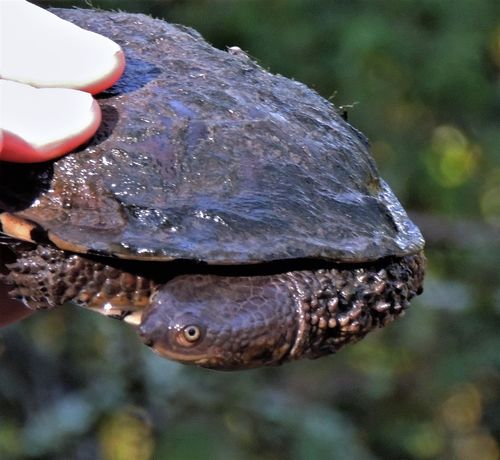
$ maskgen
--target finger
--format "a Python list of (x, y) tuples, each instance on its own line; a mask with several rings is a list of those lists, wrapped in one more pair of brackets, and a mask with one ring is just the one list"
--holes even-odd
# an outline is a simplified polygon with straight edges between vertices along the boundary
[(115, 42), (98, 34), (82, 29), (73, 24), (63, 20), (43, 9), (22, 0), (11, 0), (0, 2), (0, 67), (0, 78), (22, 82), (39, 87), (60, 87), (80, 89), (95, 94), (112, 85), (122, 74), (125, 64), (124, 52)]
[(19, 162), (37, 162), (46, 161), (73, 150), (94, 135), (101, 121), (101, 113), (98, 103), (87, 93), (76, 90), (60, 88), (46, 88), (40, 89), (19, 83), (6, 80), (0, 80), (0, 95), (1, 99), (0, 114), (0, 160)]
[(8, 293), (9, 287), (1, 283), (0, 284), (0, 327), (5, 326), (12, 323), (20, 320), (34, 313), (35, 311), (30, 309), (19, 302), (13, 300), (9, 297)]

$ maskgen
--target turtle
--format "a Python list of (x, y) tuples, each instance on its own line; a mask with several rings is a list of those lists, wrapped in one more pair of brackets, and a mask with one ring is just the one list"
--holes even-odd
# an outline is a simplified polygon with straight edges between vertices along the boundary
[(332, 103), (301, 83), (266, 71), (240, 48), (216, 49), (192, 29), (140, 14), (89, 9), (52, 9), (57, 16), (117, 41), (125, 51), (127, 64), (123, 78), (97, 98), (103, 113), (103, 124), (90, 142), (58, 160), (35, 164), (0, 164), (0, 221), (3, 279), (10, 287), (10, 295), (33, 309), (50, 309), (70, 302), (127, 322), (135, 328), (145, 344), (166, 358), (213, 369), (239, 370), (328, 355), (402, 315), (413, 297), (421, 293), (425, 268), (424, 239), (378, 171), (365, 136), (346, 121)]

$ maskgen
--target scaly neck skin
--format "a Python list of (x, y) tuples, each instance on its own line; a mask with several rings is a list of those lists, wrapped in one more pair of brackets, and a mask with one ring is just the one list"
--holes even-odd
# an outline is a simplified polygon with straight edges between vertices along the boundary
[(289, 354), (289, 359), (314, 358), (333, 353), (345, 345), (360, 340), (372, 329), (386, 325), (402, 314), (409, 304), (410, 299), (421, 293), (425, 264), (424, 255), (419, 254), (361, 265), (354, 269), (327, 269), (314, 272), (290, 272), (289, 282), (296, 294), (297, 316), (299, 320), (297, 338)]

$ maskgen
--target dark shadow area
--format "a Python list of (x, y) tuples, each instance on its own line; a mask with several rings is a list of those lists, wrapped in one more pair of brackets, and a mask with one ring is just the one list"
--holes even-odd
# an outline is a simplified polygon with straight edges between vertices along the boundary
[(7, 162), (0, 162), (0, 210), (12, 212), (18, 211), (29, 207), (40, 194), (49, 190), (54, 171), (54, 162), (47, 162), (31, 164), (19, 164)]
[(126, 51), (126, 67), (123, 75), (118, 82), (113, 85), (112, 87), (97, 95), (96, 99), (100, 100), (121, 94), (125, 94), (139, 89), (157, 78), (161, 73), (161, 69), (148, 62), (131, 56)]
[(391, 257), (385, 257), (373, 262), (357, 263), (343, 263), (307, 258), (287, 259), (252, 264), (230, 265), (210, 265), (205, 262), (181, 259), (169, 261), (147, 261), (129, 260), (112, 257), (105, 253), (98, 254), (92, 250), (86, 258), (111, 266), (120, 270), (154, 280), (160, 283), (164, 283), (176, 276), (192, 274), (214, 275), (228, 277), (245, 277), (268, 276), (290, 272), (304, 271), (313, 272), (320, 270), (334, 270), (350, 272), (357, 269), (365, 269), (374, 273), (391, 265), (401, 262), (405, 258)]
[(100, 104), (102, 115), (102, 119), (101, 124), (95, 135), (85, 144), (81, 146), (73, 152), (77, 153), (81, 152), (90, 146), (97, 146), (111, 136), (117, 123), (119, 119), (119, 114), (117, 110), (113, 107), (104, 103), (106, 102), (101, 102)]

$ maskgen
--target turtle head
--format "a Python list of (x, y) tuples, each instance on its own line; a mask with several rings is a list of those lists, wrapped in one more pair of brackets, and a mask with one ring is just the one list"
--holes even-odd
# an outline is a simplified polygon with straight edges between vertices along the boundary
[(287, 357), (296, 333), (295, 311), (291, 297), (282, 284), (267, 277), (227, 277), (208, 275), (187, 275), (177, 277), (161, 287), (152, 298), (150, 306), (143, 312), (140, 333), (145, 343), (158, 353), (166, 357), (180, 362), (194, 364), (209, 368), (224, 370), (246, 369), (266, 365), (278, 364)]

